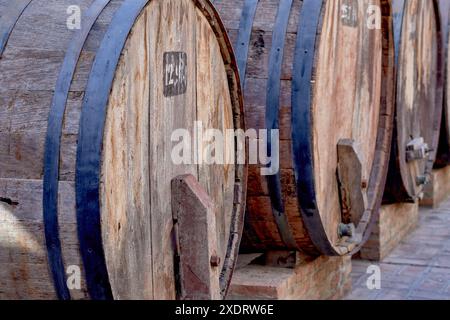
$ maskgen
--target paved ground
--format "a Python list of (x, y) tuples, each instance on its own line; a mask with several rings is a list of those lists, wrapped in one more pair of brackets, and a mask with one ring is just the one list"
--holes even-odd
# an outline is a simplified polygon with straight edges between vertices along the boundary
[[(438, 209), (421, 209), (419, 228), (411, 234), (381, 263), (376, 263), (354, 260), (352, 273), (353, 291), (345, 298), (350, 300), (367, 299), (385, 300), (389, 299), (414, 300), (426, 300), (430, 299), (445, 300), (450, 300), (450, 198)], [(372, 275), (367, 273), (367, 268), (374, 263), (381, 268), (381, 290), (369, 290), (367, 286), (368, 278)]]

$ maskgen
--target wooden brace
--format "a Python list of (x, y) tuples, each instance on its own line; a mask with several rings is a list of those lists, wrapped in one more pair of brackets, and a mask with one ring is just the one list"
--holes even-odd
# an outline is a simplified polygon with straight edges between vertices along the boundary
[[(367, 192), (368, 182), (363, 176), (362, 162), (359, 149), (357, 144), (354, 140), (348, 139), (341, 139), (338, 144), (338, 177), (340, 189), (341, 207), (343, 219), (351, 223), (347, 225), (341, 225), (339, 229), (340, 236), (346, 236), (352, 238), (350, 242), (358, 242), (362, 237), (357, 230), (363, 230), (362, 225), (368, 222), (365, 216), (371, 212), (366, 212), (368, 207)], [(357, 224), (357, 229), (354, 228)]]
[(176, 277), (178, 281), (178, 300), (217, 300), (222, 299), (219, 282), (221, 261), (217, 253), (216, 222), (216, 207), (204, 189), (192, 175), (179, 176), (172, 180), (172, 208), (174, 223), (176, 243), (177, 267), (178, 273)]

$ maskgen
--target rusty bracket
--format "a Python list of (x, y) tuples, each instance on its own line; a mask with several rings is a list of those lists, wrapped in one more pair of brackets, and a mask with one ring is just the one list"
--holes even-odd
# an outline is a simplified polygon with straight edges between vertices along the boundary
[(362, 238), (361, 230), (365, 230), (362, 226), (364, 223), (364, 216), (371, 212), (367, 211), (368, 206), (367, 193), (368, 181), (363, 176), (362, 158), (358, 144), (354, 140), (348, 139), (343, 139), (338, 142), (337, 150), (338, 156), (338, 178), (340, 193), (341, 208), (343, 220), (347, 222), (339, 225), (337, 232), (340, 238), (347, 237), (350, 243), (358, 243)]
[(217, 253), (216, 222), (216, 207), (204, 189), (193, 175), (183, 175), (173, 179), (171, 184), (172, 196), (172, 210), (174, 225), (176, 249), (177, 295), (179, 300), (222, 300), (219, 281), (221, 260)]

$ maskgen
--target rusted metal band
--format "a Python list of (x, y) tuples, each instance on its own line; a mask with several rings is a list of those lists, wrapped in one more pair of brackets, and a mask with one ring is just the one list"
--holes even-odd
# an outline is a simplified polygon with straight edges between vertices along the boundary
[(294, 166), (296, 181), (298, 200), (300, 204), (302, 217), (311, 239), (314, 244), (323, 254), (333, 256), (338, 254), (329, 241), (317, 206), (314, 171), (314, 153), (312, 137), (313, 131), (313, 120), (311, 114), (311, 109), (313, 89), (312, 79), (313, 73), (317, 35), (321, 23), (324, 1), (312, 0), (304, 0), (299, 20), (294, 59), (292, 86), (292, 124), (292, 135)]
[(235, 53), (241, 80), (241, 86), (244, 90), (245, 86), (246, 73), (248, 58), (249, 46), (251, 37), (253, 24), (256, 11), (259, 0), (245, 0), (239, 27), (238, 36), (235, 46)]
[(76, 194), (78, 233), (80, 245), (80, 250), (84, 265), (88, 290), (91, 298), (95, 300), (108, 300), (113, 299), (105, 258), (101, 234), (100, 199), (100, 177), (102, 146), (107, 104), (117, 66), (126, 41), (137, 18), (149, 0), (126, 0), (117, 11), (102, 41), (91, 70), (82, 107), (77, 153), (76, 178)]
[(67, 287), (64, 264), (62, 256), (59, 232), (58, 215), (58, 189), (60, 154), (60, 149), (63, 121), (69, 92), (72, 81), (82, 49), (95, 22), (110, 0), (96, 0), (91, 6), (84, 17), (82, 27), (74, 36), (68, 48), (59, 74), (54, 93), (49, 115), (44, 157), (43, 202), (43, 215), (45, 227), (45, 234), (49, 265), (53, 278), (55, 290), (59, 299), (67, 300), (71, 298), (69, 290)]
[[(281, 0), (279, 6), (272, 37), (272, 45), (269, 58), (269, 77), (267, 82), (266, 109), (266, 127), (269, 131), (269, 136), (271, 130), (279, 130), (279, 117), (281, 86), (281, 76), (284, 53), (285, 41), (290, 13), (292, 8), (293, 0)], [(267, 177), (268, 187), (272, 208), (272, 212), (282, 240), (289, 249), (296, 249), (297, 245), (295, 240), (285, 212), (284, 205), (282, 198), (281, 180), (279, 171), (275, 174)], [(271, 138), (272, 137), (268, 137), (267, 148), (267, 153), (269, 158), (273, 156), (271, 153), (273, 144)]]
[(20, 18), (25, 10), (31, 2), (33, 0), (16, 0), (8, 2), (8, 6), (0, 12), (0, 60), (6, 47), (6, 45), (15, 26), (17, 22)]
[[(238, 34), (236, 42), (234, 45), (235, 56), (237, 63), (240, 76), (241, 88), (244, 89), (245, 87), (245, 82), (248, 59), (249, 48), (253, 25), (257, 7), (260, 0), (245, 0), (240, 20)], [(211, 3), (215, 5), (216, 0), (212, 0)]]

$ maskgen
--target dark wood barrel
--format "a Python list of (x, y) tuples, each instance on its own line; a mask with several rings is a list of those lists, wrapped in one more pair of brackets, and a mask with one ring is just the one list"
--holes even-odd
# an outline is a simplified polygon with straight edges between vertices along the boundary
[[(248, 188), (246, 223), (241, 247), (242, 251), (299, 250), (308, 254), (343, 255), (356, 250), (368, 237), (381, 202), (387, 170), (393, 118), (393, 82), (394, 52), (389, 1), (331, 0), (215, 0), (215, 4), (234, 44), (244, 90), (246, 128), (280, 130), (280, 172), (266, 177), (260, 175), (260, 166), (250, 164)], [(358, 146), (360, 163), (350, 171), (339, 173), (353, 180), (349, 189), (344, 189), (338, 176), (338, 144), (346, 139)], [(348, 198), (353, 195), (361, 198), (357, 201), (348, 204)]]
[(396, 52), (396, 116), (392, 146), (391, 158), (384, 200), (387, 203), (416, 201), (422, 194), (424, 185), (428, 182), (436, 156), (438, 144), (442, 105), (442, 91), (443, 87), (442, 70), (442, 51), (439, 12), (437, 1), (403, 0), (392, 0), (394, 11), (394, 21)]
[[(193, 130), (195, 121), (201, 121), (221, 130), (243, 128), (243, 107), (237, 67), (225, 30), (209, 0), (0, 0), (0, 299), (174, 299), (176, 295), (173, 230), (174, 224), (171, 207), (171, 180), (180, 175), (192, 174), (201, 184), (218, 208), (216, 217), (218, 256), (215, 267), (221, 268), (220, 283), (222, 294), (226, 293), (236, 258), (243, 226), (246, 174), (246, 164), (213, 165), (175, 165), (171, 158), (171, 134), (177, 128)], [(79, 7), (81, 15), (80, 30), (69, 30), (68, 25), (74, 25)], [(81, 271), (81, 286), (77, 289), (76, 270)]]
[(443, 68), (444, 72), (444, 94), (441, 127), (438, 150), (435, 164), (435, 168), (442, 168), (450, 165), (450, 93), (450, 59), (449, 55), (450, 33), (450, 21), (449, 17), (450, 13), (450, 1), (440, 0), (439, 4), (441, 19), (441, 26), (444, 51), (444, 64)]

